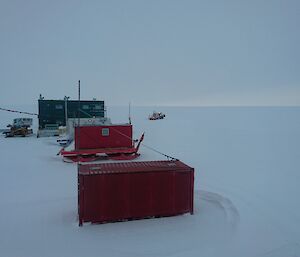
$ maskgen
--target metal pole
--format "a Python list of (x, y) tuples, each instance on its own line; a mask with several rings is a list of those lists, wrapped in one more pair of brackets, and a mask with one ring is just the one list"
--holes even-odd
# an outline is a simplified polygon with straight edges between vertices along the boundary
[(64, 98), (65, 102), (65, 126), (67, 127), (68, 114), (67, 107), (67, 102), (69, 98), (70, 97), (65, 96)]
[(129, 124), (131, 124), (131, 102), (129, 102)]
[(80, 79), (78, 82), (78, 109), (77, 113), (78, 121), (78, 135), (77, 137), (78, 141), (77, 146), (77, 150), (80, 149)]

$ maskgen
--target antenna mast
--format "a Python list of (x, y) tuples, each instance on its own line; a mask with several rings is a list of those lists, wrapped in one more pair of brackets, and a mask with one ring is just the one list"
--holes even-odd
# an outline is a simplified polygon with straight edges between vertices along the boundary
[(78, 129), (78, 135), (77, 140), (78, 138), (77, 150), (80, 149), (80, 79), (78, 82), (78, 109), (77, 114), (78, 122), (77, 121), (78, 125), (77, 123)]
[(131, 124), (131, 102), (129, 102), (129, 124)]

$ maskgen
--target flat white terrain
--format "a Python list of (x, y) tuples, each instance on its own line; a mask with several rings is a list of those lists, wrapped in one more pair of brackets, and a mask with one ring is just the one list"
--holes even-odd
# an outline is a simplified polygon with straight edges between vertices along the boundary
[[(155, 110), (164, 112), (166, 116), (165, 120), (151, 121), (147, 120), (148, 115), (153, 111), (152, 107), (136, 107), (131, 110), (136, 139), (145, 130), (144, 144), (175, 157), (195, 168), (195, 214), (164, 218), (112, 223), (97, 225), (89, 224), (79, 227), (77, 217), (77, 164), (64, 163), (56, 154), (60, 149), (55, 138), (38, 138), (34, 136), (23, 138), (6, 138), (0, 135), (0, 257), (65, 257), (122, 256), (131, 257), (135, 256), (156, 257), (172, 256), (235, 257), (300, 257), (300, 108), (188, 108), (162, 107)], [(115, 122), (127, 122), (127, 107), (108, 107), (108, 116)], [(0, 112), (0, 128), (4, 128), (14, 117), (26, 117), (26, 115)], [(143, 160), (166, 159), (145, 147), (140, 148)]]

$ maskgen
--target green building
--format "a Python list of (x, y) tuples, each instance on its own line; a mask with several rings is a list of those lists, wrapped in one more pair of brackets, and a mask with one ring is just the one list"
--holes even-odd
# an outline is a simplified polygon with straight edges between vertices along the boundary
[[(50, 126), (66, 126), (66, 118), (78, 118), (105, 117), (105, 110), (104, 101), (93, 100), (91, 101), (80, 101), (80, 108), (79, 108), (78, 100), (69, 100), (66, 97), (65, 100), (46, 100), (40, 96), (38, 103), (39, 112), (38, 115), (39, 125), (39, 129), (43, 129)], [(67, 117), (66, 116), (66, 109), (67, 111)], [(80, 111), (77, 110), (80, 109)]]

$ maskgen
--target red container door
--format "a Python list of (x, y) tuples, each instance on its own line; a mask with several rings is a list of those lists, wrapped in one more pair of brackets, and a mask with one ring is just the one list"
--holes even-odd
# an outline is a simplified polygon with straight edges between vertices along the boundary
[[(126, 182), (123, 177), (118, 174), (112, 174), (108, 175), (103, 175), (99, 176), (95, 175), (89, 176), (84, 176), (83, 183), (84, 191), (82, 196), (83, 198), (83, 221), (96, 221), (103, 222), (113, 220), (119, 220), (123, 218), (128, 216), (128, 198), (126, 194), (127, 188)], [(109, 175), (109, 179), (107, 178)]]

